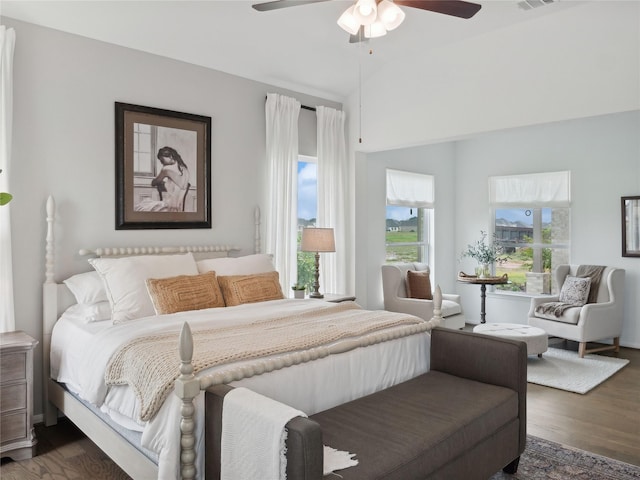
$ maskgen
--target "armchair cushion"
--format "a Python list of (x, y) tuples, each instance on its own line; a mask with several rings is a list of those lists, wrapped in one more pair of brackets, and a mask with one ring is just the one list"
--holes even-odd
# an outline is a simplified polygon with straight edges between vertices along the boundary
[(407, 295), (410, 298), (433, 300), (430, 281), (430, 272), (427, 268), (427, 270), (420, 271), (408, 270), (407, 273), (406, 283)]
[(560, 292), (559, 298), (559, 302), (570, 304), (576, 306), (586, 305), (589, 295), (591, 283), (591, 278), (583, 278), (571, 276), (567, 276), (565, 279)]

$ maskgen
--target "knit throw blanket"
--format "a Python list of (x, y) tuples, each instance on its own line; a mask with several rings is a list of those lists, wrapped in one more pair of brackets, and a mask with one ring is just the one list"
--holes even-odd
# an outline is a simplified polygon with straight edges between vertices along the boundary
[[(353, 302), (343, 302), (335, 305), (299, 314), (257, 321), (250, 324), (193, 331), (194, 347), (193, 365), (195, 373), (211, 367), (238, 361), (259, 358), (312, 348), (398, 326), (417, 324), (424, 321), (414, 316), (383, 311), (366, 311)], [(162, 404), (174, 387), (174, 382), (179, 375), (178, 333), (167, 333), (136, 338), (124, 345), (111, 357), (105, 372), (106, 385), (130, 385), (141, 405), (140, 419), (148, 422), (156, 415)]]
[[(590, 288), (587, 303), (596, 303), (602, 273), (605, 268), (604, 266), (590, 265), (580, 265), (576, 272), (576, 276), (578, 277), (591, 279)], [(550, 314), (558, 318), (562, 316), (567, 309), (581, 305), (557, 301), (555, 302), (548, 302), (537, 306), (535, 312), (539, 314), (546, 315)]]

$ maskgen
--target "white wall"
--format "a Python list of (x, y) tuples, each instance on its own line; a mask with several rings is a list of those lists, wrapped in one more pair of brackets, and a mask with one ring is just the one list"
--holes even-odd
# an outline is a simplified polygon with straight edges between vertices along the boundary
[[(359, 151), (372, 152), (458, 139), (467, 136), (510, 128), (640, 109), (640, 1), (580, 1), (552, 15), (545, 15), (438, 49), (426, 49), (420, 58), (401, 58), (389, 63), (362, 86), (362, 143), (353, 148)], [(356, 91), (346, 103), (351, 113), (351, 132), (359, 132), (359, 97)], [(553, 4), (543, 8), (554, 9)]]
[[(488, 204), (488, 176), (567, 170), (571, 171), (571, 262), (577, 264), (592, 264), (617, 266), (626, 270), (625, 317), (621, 344), (640, 349), (640, 304), (637, 299), (640, 289), (640, 260), (621, 256), (621, 197), (640, 194), (640, 111), (636, 111), (540, 125), (482, 135), (459, 142), (456, 164), (457, 197), (456, 208), (456, 249), (460, 252), (478, 237), (479, 230), (489, 230), (490, 214)], [(487, 321), (524, 323), (530, 302), (497, 294), (487, 298)], [(473, 316), (473, 312), (479, 312), (479, 294), (477, 285), (458, 285), (468, 319), (476, 324), (480, 315)]]
[(455, 197), (457, 188), (455, 176), (455, 155), (456, 145), (452, 143), (359, 155), (356, 160), (356, 239), (356, 295), (359, 302), (372, 309), (383, 309), (381, 267), (385, 260), (386, 195), (386, 167), (432, 175), (435, 183), (434, 243), (433, 247), (437, 253), (433, 267), (433, 282), (440, 284), (443, 292), (450, 293), (455, 289), (455, 265), (451, 260), (454, 256), (455, 223), (453, 219), (455, 212)]
[[(625, 313), (621, 345), (640, 348), (640, 259), (621, 257), (621, 216), (620, 197), (639, 194), (640, 190), (640, 110), (632, 112), (614, 114), (495, 132), (460, 141), (367, 154), (358, 153), (356, 173), (358, 179), (356, 209), (357, 227), (357, 297), (370, 308), (382, 308), (380, 265), (384, 262), (385, 186), (384, 168), (391, 167), (435, 175), (436, 201), (435, 213), (436, 245), (435, 283), (440, 284), (444, 292), (460, 292), (467, 323), (480, 323), (480, 291), (478, 286), (458, 283), (454, 280), (459, 271), (472, 271), (475, 266), (469, 258), (459, 262), (461, 252), (479, 236), (481, 230), (488, 231), (492, 220), (488, 200), (488, 176), (567, 170), (571, 171), (571, 263), (611, 265), (626, 269)], [(524, 296), (489, 294), (486, 305), (487, 321), (526, 323), (530, 300)]]
[[(89, 269), (86, 258), (78, 256), (78, 249), (115, 246), (191, 244), (238, 244), (242, 254), (253, 253), (254, 225), (254, 207), (265, 205), (265, 138), (264, 104), (267, 92), (277, 92), (292, 95), (308, 106), (323, 105), (340, 108), (340, 104), (296, 93), (215, 71), (9, 19), (3, 17), (3, 24), (16, 29), (16, 45), (14, 61), (14, 119), (11, 182), (14, 199), (11, 204), (16, 327), (41, 340), (41, 285), (44, 280), (45, 203), (48, 196), (53, 195), (57, 203), (56, 240), (56, 280), (62, 280), (71, 273)], [(114, 105), (115, 101), (212, 116), (212, 229), (115, 231), (115, 200)], [(35, 413), (41, 412), (41, 345), (35, 352)], [(305, 117), (305, 126), (314, 123)], [(304, 145), (315, 143), (312, 137)]]

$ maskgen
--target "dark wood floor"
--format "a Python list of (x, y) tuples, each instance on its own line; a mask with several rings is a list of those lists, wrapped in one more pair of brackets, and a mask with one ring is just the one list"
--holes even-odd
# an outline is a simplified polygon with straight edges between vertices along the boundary
[[(613, 356), (630, 360), (630, 363), (609, 379), (586, 394), (582, 395), (528, 383), (527, 406), (527, 428), (529, 434), (640, 466), (640, 349), (621, 348), (619, 353), (611, 352), (600, 352), (601, 355)], [(569, 341), (566, 348), (577, 351), (577, 344)], [(549, 344), (557, 347), (564, 346), (556, 339), (555, 344), (553, 338)]]
[[(622, 348), (619, 353), (603, 352), (602, 354), (631, 360), (629, 364), (604, 383), (584, 395), (577, 394), (528, 383), (528, 433), (536, 436), (640, 466), (640, 350)], [(35, 426), (38, 439), (38, 455), (31, 460), (16, 462), (3, 459), (0, 469), (0, 477), (4, 480), (59, 479), (123, 480), (130, 478), (68, 421), (62, 420), (54, 427)], [(577, 351), (577, 344), (554, 344)]]

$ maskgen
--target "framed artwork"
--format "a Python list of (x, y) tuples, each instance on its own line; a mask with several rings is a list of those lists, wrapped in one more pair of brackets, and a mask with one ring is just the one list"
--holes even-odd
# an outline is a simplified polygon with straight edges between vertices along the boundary
[(622, 257), (640, 257), (640, 196), (628, 196), (626, 197), (621, 197), (622, 234)]
[(116, 102), (115, 108), (116, 214), (116, 229), (182, 229), (211, 228), (211, 117)]

